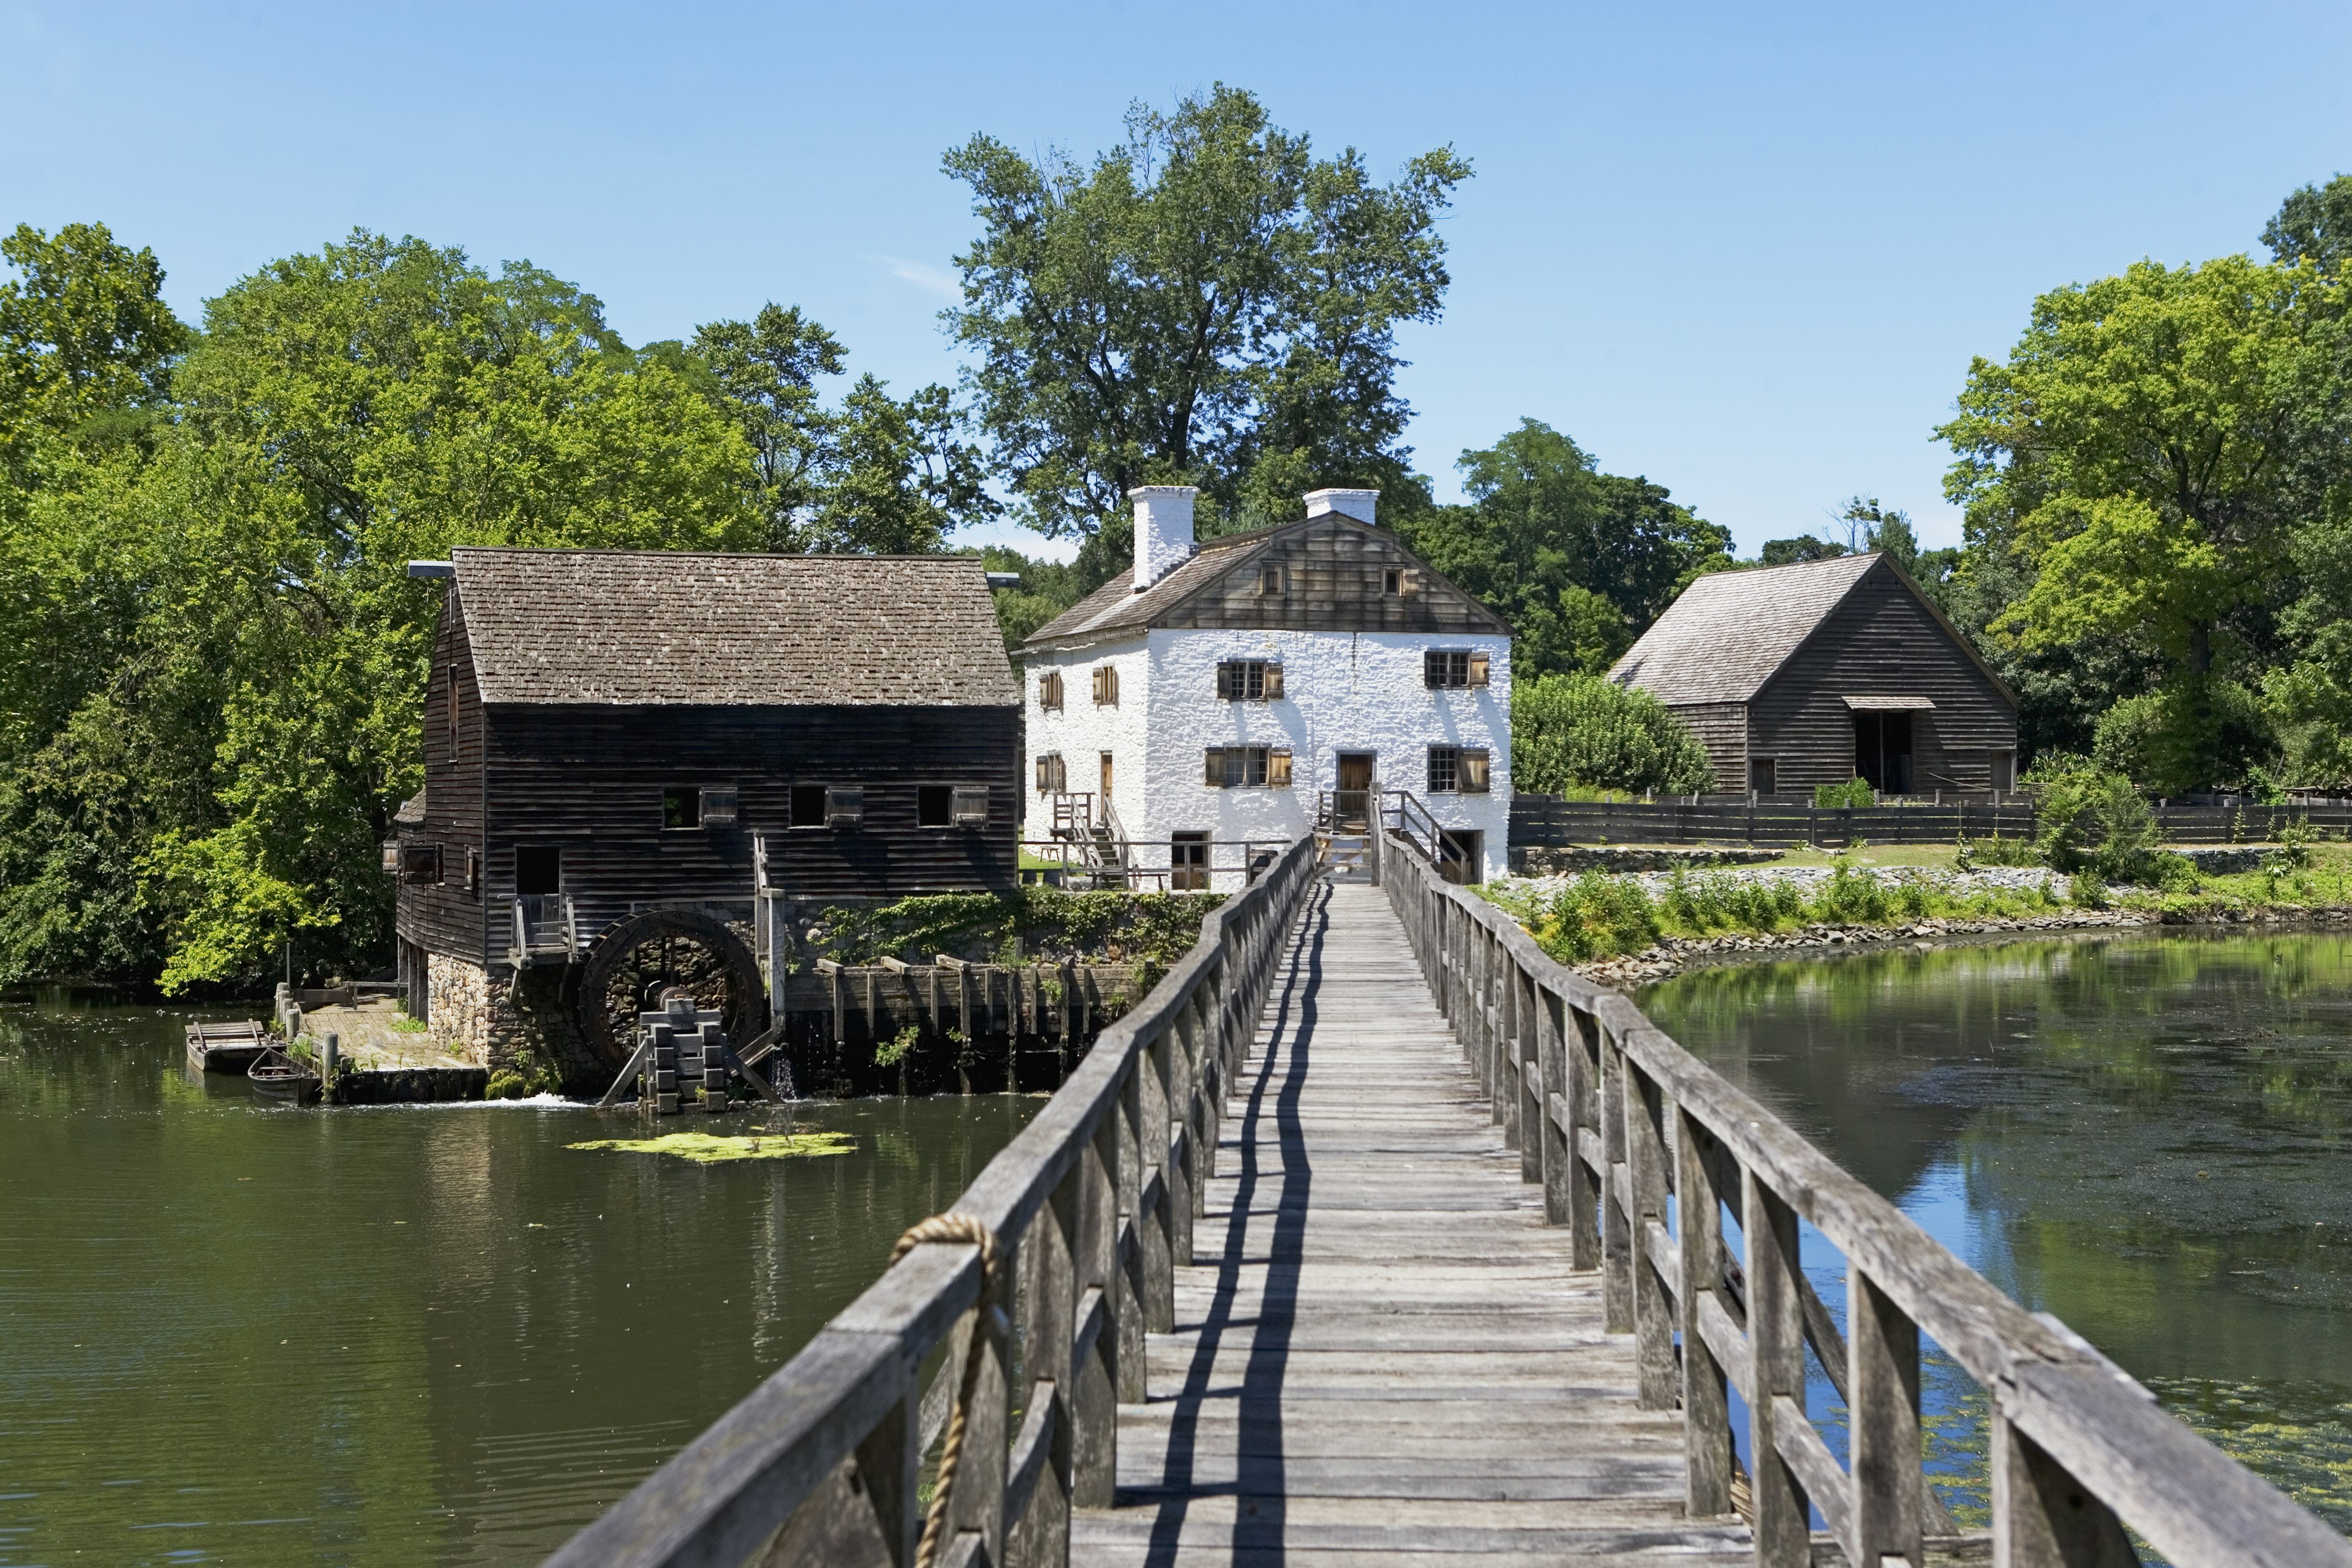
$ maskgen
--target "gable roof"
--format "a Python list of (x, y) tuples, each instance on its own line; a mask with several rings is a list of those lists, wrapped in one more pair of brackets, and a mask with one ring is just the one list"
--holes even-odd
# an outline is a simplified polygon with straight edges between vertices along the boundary
[[(1392, 532), (1335, 512), (1201, 542), (1194, 554), (1140, 594), (1132, 591), (1132, 568), (1119, 573), (1024, 640), (1024, 648), (1075, 646), (1142, 632), (1165, 623), (1180, 607), (1274, 546), (1315, 531), (1350, 529), (1381, 540), (1432, 579), (1454, 586), (1406, 549)], [(1480, 605), (1496, 631), (1509, 635), (1508, 626)]]
[(465, 622), (482, 701), (494, 704), (737, 705), (1016, 705), (1019, 700), (980, 559), (967, 556), (782, 555), (509, 548), (453, 549), (454, 591)]
[(1719, 572), (1696, 579), (1610, 671), (1610, 680), (1647, 689), (1668, 705), (1749, 701), (1880, 560), (1879, 552), (1775, 567)]

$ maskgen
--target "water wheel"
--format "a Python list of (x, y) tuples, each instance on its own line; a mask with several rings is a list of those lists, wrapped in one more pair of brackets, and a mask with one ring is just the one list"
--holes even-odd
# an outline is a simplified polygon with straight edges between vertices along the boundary
[(749, 944), (722, 921), (693, 910), (653, 909), (613, 923), (591, 943), (585, 962), (572, 972), (571, 998), (590, 1055), (610, 1074), (624, 1068), (636, 1045), (639, 1013), (660, 1010), (672, 995), (692, 996), (702, 1007), (718, 1009), (729, 1040), (747, 1043), (766, 1026), (766, 997), (758, 962)]

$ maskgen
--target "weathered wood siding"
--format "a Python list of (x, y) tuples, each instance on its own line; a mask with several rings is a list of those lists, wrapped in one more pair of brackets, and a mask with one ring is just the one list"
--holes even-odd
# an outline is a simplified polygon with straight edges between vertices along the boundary
[[(751, 900), (754, 890), (752, 835), (766, 835), (772, 884), (793, 895), (900, 896), (914, 892), (1004, 889), (1017, 881), (1018, 709), (1004, 707), (491, 707), (488, 775), (487, 879), (492, 908), (505, 909), (514, 895), (518, 846), (562, 847), (563, 889), (572, 897), (583, 936), (647, 900)], [(862, 787), (865, 821), (856, 828), (791, 828), (790, 789), (796, 784)], [(990, 786), (986, 827), (919, 827), (917, 789), (924, 784)], [(665, 829), (662, 795), (668, 787), (737, 789), (740, 816), (735, 826)]]
[[(474, 674), (464, 612), (453, 582), (447, 592), (434, 647), (424, 707), (423, 741), (426, 783), (426, 816), (422, 825), (402, 825), (397, 834), (403, 843), (428, 843), (441, 846), (442, 880), (438, 885), (400, 884), (397, 907), (399, 936), (427, 951), (482, 963), (486, 957), (485, 909), (478, 888), (469, 892), (465, 884), (467, 850), (481, 854), (483, 847), (483, 710)], [(457, 710), (454, 740), (450, 720), (453, 689)]]
[(2015, 709), (1940, 621), (1883, 560), (1860, 580), (1748, 706), (1748, 754), (1777, 758), (1777, 786), (1783, 792), (1843, 782), (1854, 775), (1854, 726), (1847, 695), (1917, 695), (1932, 700), (1935, 709), (1913, 713), (1915, 790), (1986, 791), (1990, 787), (1990, 752), (2016, 746)]
[[(1264, 550), (1234, 552), (1242, 557), (1222, 579), (1156, 619), (1154, 625), (1168, 627), (1332, 631), (1509, 634), (1509, 628), (1493, 613), (1411, 555), (1392, 535), (1336, 519), (1277, 534)], [(1394, 595), (1385, 593), (1384, 574), (1391, 569), (1419, 572), (1418, 591)], [(1276, 564), (1285, 571), (1285, 592), (1268, 595), (1260, 589), (1264, 569)]]
[(1716, 772), (1716, 790), (1726, 793), (1745, 793), (1748, 788), (1748, 714), (1746, 705), (1735, 703), (1679, 705), (1669, 710), (1704, 745)]

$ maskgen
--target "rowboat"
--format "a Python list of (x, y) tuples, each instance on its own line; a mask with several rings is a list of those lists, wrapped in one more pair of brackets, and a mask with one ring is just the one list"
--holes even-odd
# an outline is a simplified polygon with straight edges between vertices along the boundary
[(227, 1023), (192, 1022), (185, 1026), (185, 1043), (188, 1066), (198, 1072), (247, 1071), (268, 1047), (267, 1029), (260, 1022), (251, 1020)]
[(320, 1096), (320, 1080), (317, 1072), (274, 1046), (266, 1047), (247, 1071), (256, 1095), (299, 1104), (315, 1103)]

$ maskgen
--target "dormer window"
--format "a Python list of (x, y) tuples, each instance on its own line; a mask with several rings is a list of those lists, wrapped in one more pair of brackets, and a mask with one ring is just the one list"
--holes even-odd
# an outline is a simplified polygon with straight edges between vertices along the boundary
[(1263, 596), (1281, 596), (1286, 591), (1286, 570), (1279, 565), (1268, 565), (1260, 569), (1258, 593)]

